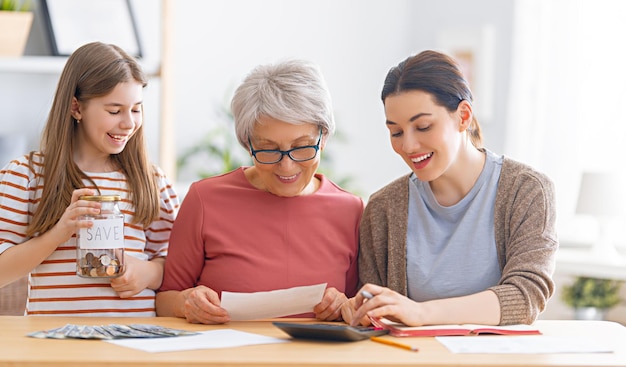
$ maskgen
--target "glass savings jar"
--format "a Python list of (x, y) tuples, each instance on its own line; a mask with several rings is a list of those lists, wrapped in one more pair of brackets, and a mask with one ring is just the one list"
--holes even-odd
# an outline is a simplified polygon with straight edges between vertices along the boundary
[(92, 278), (112, 278), (122, 274), (124, 263), (124, 214), (120, 211), (118, 203), (122, 198), (118, 195), (104, 195), (102, 196), (80, 196), (81, 200), (97, 201), (101, 203), (101, 209), (100, 214), (79, 216), (78, 220), (90, 220), (94, 225), (90, 228), (80, 228), (77, 237), (76, 254), (77, 276)]

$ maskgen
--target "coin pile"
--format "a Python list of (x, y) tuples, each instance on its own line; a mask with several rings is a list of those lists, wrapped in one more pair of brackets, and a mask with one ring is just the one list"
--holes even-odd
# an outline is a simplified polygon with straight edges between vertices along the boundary
[(86, 277), (115, 277), (121, 275), (122, 267), (119, 260), (112, 255), (104, 253), (98, 256), (95, 255), (91, 252), (87, 252), (84, 257), (80, 258), (78, 264), (79, 275)]

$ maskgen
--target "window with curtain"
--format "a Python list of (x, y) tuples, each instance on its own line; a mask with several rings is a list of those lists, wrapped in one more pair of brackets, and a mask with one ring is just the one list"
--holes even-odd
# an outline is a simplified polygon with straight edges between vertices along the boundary
[[(563, 241), (594, 237), (593, 227), (574, 215), (581, 177), (583, 171), (614, 170), (625, 170), (626, 144), (626, 45), (624, 38), (626, 34), (626, 2), (606, 0), (518, 0), (516, 4), (510, 89), (504, 154), (530, 164), (549, 175), (554, 181), (556, 187), (559, 234)], [(626, 242), (626, 234), (622, 233), (619, 240)]]

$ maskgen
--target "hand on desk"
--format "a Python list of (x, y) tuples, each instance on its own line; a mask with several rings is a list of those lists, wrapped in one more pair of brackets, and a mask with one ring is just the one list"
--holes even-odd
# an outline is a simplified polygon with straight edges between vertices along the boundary
[(221, 302), (217, 293), (213, 290), (203, 285), (184, 291), (184, 314), (187, 321), (191, 323), (214, 324), (221, 324), (230, 321), (230, 317), (227, 311), (220, 306)]
[[(356, 296), (347, 301), (342, 307), (341, 311), (344, 321), (353, 326), (360, 324), (366, 326), (371, 324), (369, 317), (383, 318), (383, 317), (393, 321), (404, 323), (408, 325), (419, 325), (423, 323), (419, 316), (423, 314), (420, 309), (420, 303), (411, 300), (407, 297), (400, 294), (388, 288), (378, 286), (371, 284), (365, 284), (359, 291)], [(373, 297), (367, 300), (362, 294), (363, 291), (370, 293)]]

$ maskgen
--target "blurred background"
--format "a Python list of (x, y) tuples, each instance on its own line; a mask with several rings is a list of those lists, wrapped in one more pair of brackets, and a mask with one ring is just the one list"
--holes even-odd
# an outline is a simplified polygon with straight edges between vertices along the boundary
[[(145, 93), (146, 127), (152, 160), (164, 168), (183, 197), (190, 182), (250, 162), (246, 152), (236, 143), (228, 104), (236, 86), (254, 66), (287, 58), (305, 58), (320, 64), (333, 98), (338, 132), (327, 145), (321, 170), (337, 182), (366, 200), (373, 192), (410, 170), (391, 149), (379, 92), (388, 69), (407, 57), (429, 48), (445, 52), (460, 60), (475, 97), (475, 113), (483, 128), (486, 148), (530, 164), (549, 175), (556, 184), (559, 234), (562, 248), (556, 274), (562, 285), (581, 275), (626, 281), (626, 220), (623, 208), (611, 214), (611, 255), (591, 251), (602, 234), (607, 215), (597, 211), (577, 211), (583, 174), (609, 172), (623, 176), (626, 147), (626, 117), (622, 110), (626, 96), (626, 73), (623, 64), (626, 46), (622, 39), (626, 31), (626, 2), (603, 0), (317, 0), (313, 1), (255, 0), (206, 1), (200, 0), (129, 0), (129, 6), (136, 32), (122, 37), (137, 38), (143, 66), (151, 78)], [(116, 40), (127, 26), (124, 15), (127, 1), (46, 0), (32, 0), (34, 18), (23, 57), (0, 57), (0, 165), (36, 147), (66, 56), (55, 56), (55, 45), (92, 38), (103, 41)], [(559, 289), (544, 318), (572, 317), (574, 311), (560, 302)], [(605, 316), (620, 321), (626, 321), (626, 307), (622, 301)], [(51, 15), (64, 26), (51, 38), (48, 20)], [(43, 12), (43, 5), (65, 10), (59, 14)]]

